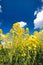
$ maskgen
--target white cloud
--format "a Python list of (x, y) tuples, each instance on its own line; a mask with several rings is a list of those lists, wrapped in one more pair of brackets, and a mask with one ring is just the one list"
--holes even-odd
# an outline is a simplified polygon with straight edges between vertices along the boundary
[(0, 4), (0, 13), (2, 13), (2, 6)]
[(43, 0), (40, 1), (43, 2)]
[(38, 12), (36, 10), (34, 13), (34, 16), (37, 15)]
[(43, 9), (40, 10), (42, 11), (35, 11), (37, 12), (33, 14), (37, 16), (36, 17), (34, 20), (34, 29), (41, 28), (39, 29), (43, 29)]
[(18, 22), (20, 25), (20, 27), (23, 27), (27, 25), (27, 23), (22, 21)]

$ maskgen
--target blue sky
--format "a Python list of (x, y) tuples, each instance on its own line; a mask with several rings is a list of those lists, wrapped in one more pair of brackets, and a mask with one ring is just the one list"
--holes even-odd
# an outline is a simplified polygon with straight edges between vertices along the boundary
[(3, 11), (1, 12), (0, 13), (0, 27), (3, 31), (3, 33), (5, 33), (9, 32), (9, 31), (11, 28), (13, 24), (13, 23), (22, 21), (27, 23), (28, 29), (29, 27), (30, 31), (31, 35), (34, 31), (35, 30), (39, 30), (41, 28), (39, 27), (35, 29), (34, 28), (34, 21), (38, 13), (36, 13), (36, 16), (34, 16), (34, 12), (38, 12), (40, 11), (37, 11), (41, 9), (42, 11), (41, 7), (43, 6), (43, 0), (0, 0), (0, 4), (1, 8), (0, 9)]

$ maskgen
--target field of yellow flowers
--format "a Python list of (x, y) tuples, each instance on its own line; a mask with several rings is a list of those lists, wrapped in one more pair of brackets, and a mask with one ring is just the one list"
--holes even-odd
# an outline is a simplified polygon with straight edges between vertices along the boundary
[(34, 31), (33, 35), (30, 35), (29, 33), (29, 29), (27, 28), (22, 28), (21, 29), (20, 24), (16, 23), (14, 24), (13, 25), (13, 26), (10, 31), (6, 34), (3, 34), (3, 32), (1, 28), (0, 31), (0, 65), (43, 65), (43, 30), (40, 30), (40, 32), (36, 31)]

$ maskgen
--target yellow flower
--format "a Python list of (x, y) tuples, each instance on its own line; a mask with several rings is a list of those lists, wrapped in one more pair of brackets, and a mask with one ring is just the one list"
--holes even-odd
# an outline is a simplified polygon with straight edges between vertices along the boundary
[(33, 50), (31, 49), (33, 48), (28, 46), (28, 50)]
[(26, 55), (26, 53), (22, 53), (21, 56), (25, 57)]
[(27, 58), (30, 59), (31, 59), (31, 58), (30, 54)]
[(0, 51), (3, 47), (2, 44), (0, 44)]
[(7, 40), (10, 36), (9, 35), (9, 33), (5, 35), (5, 37)]
[(36, 51), (36, 48), (34, 46), (34, 51)]
[(36, 48), (37, 47), (36, 44), (32, 44), (34, 45), (32, 46)]
[(14, 25), (13, 23), (13, 28), (19, 28), (20, 26), (20, 24), (19, 23), (15, 23)]
[(23, 28), (19, 28), (16, 32), (18, 32), (16, 33), (20, 35), (24, 34), (24, 29)]
[(16, 32), (12, 29), (9, 31), (12, 33)]
[(0, 35), (2, 33), (2, 29), (0, 29)]
[(27, 27), (26, 29), (26, 33), (29, 33), (29, 29)]

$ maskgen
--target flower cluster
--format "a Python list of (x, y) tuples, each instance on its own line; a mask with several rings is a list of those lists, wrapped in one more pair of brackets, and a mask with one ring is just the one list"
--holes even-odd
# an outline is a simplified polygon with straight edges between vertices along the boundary
[(0, 29), (0, 65), (43, 65), (43, 30), (39, 31), (41, 32), (35, 31), (34, 31), (33, 35), (30, 35), (29, 33), (29, 29), (27, 28), (22, 28), (21, 29), (20, 24), (17, 23), (13, 24), (13, 26), (9, 32), (10, 33), (4, 34), (3, 33), (2, 29)]

